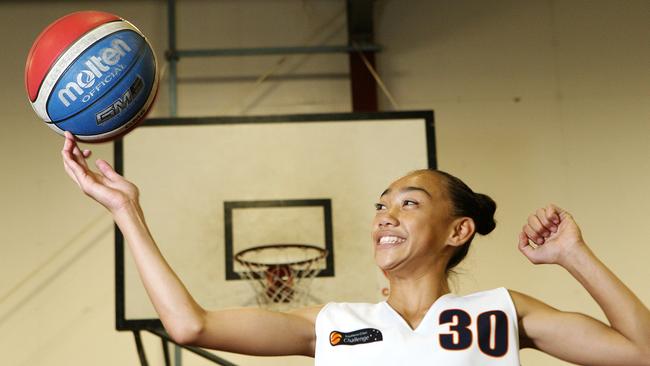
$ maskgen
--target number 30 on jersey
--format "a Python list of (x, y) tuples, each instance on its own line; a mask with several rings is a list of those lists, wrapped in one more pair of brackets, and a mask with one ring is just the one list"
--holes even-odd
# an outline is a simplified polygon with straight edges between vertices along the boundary
[(474, 325), (471, 316), (463, 310), (459, 309), (449, 309), (440, 313), (439, 320), (440, 325), (449, 325), (449, 333), (443, 333), (439, 335), (440, 346), (446, 350), (455, 351), (468, 349), (474, 342), (476, 337), (480, 351), (485, 354), (492, 357), (502, 357), (508, 352), (508, 319), (506, 314), (502, 311), (497, 310), (484, 312), (478, 315)]

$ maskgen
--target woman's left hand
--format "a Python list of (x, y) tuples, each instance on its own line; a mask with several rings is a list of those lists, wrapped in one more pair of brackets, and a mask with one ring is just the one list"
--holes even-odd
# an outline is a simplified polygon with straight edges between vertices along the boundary
[(581, 232), (570, 213), (552, 204), (546, 207), (540, 208), (534, 213), (529, 216), (527, 222), (523, 227), (519, 235), (519, 241), (518, 246), (520, 251), (534, 264), (558, 264), (564, 266), (575, 250), (580, 250), (586, 248)]

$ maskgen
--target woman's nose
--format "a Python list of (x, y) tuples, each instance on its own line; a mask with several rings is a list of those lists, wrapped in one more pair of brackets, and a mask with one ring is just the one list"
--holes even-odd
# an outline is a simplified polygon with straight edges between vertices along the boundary
[(379, 227), (382, 228), (390, 226), (396, 226), (400, 223), (399, 222), (395, 216), (390, 211), (386, 211), (386, 212), (381, 215), (380, 215), (378, 223)]

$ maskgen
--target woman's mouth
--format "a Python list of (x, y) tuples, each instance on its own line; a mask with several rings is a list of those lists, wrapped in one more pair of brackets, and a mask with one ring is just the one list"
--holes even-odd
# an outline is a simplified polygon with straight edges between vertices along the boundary
[(393, 244), (399, 244), (403, 243), (407, 239), (396, 236), (383, 236), (379, 238), (378, 244), (382, 245)]

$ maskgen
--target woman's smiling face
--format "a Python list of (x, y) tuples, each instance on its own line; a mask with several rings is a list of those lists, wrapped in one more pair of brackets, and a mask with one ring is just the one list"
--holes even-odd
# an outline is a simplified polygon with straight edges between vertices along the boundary
[(377, 264), (381, 269), (389, 272), (422, 265), (427, 266), (432, 266), (441, 259), (441, 255), (451, 231), (451, 224), (454, 219), (451, 215), (451, 207), (443, 180), (433, 172), (421, 172), (409, 175), (395, 181), (381, 196), (379, 201), (376, 205), (376, 213), (373, 223), (372, 237), (375, 250), (375, 259)]

